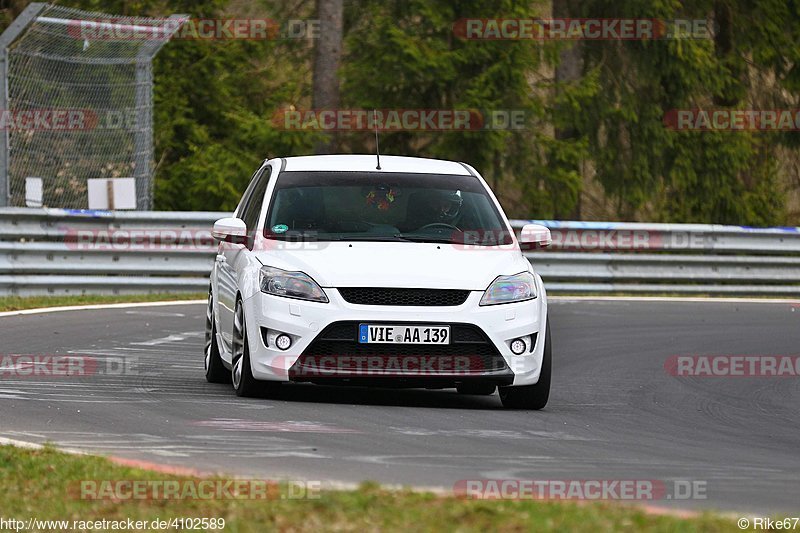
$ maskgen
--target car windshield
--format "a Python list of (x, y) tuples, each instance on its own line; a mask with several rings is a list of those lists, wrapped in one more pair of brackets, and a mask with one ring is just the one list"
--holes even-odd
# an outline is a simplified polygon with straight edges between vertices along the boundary
[(265, 236), (270, 239), (336, 241), (404, 241), (467, 244), (482, 246), (509, 244), (513, 242), (504, 221), (480, 181), (475, 176), (358, 172), (284, 172), (279, 175), (264, 230)]

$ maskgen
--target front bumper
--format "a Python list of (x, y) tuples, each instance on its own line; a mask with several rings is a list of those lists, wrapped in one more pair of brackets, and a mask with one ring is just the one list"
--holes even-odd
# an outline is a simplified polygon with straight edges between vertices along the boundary
[[(500, 385), (529, 385), (538, 382), (542, 359), (547, 312), (546, 296), (540, 278), (536, 276), (539, 297), (531, 301), (483, 307), (478, 306), (484, 291), (473, 291), (461, 306), (431, 307), (363, 305), (346, 302), (336, 289), (325, 288), (330, 303), (319, 303), (285, 298), (259, 293), (244, 301), (253, 376), (258, 380), (363, 383), (379, 383), (391, 386), (446, 386), (473, 381), (491, 382)], [(358, 323), (451, 325), (453, 343), (447, 346), (388, 344), (359, 344), (349, 337)], [(282, 351), (275, 346), (274, 338), (279, 333), (288, 334), (292, 340), (291, 348)], [(516, 338), (524, 338), (529, 347), (520, 355), (513, 354), (509, 344)]]

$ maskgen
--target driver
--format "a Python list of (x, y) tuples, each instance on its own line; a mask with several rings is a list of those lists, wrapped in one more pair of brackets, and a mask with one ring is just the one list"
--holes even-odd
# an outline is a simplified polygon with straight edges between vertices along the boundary
[(453, 226), (460, 213), (463, 202), (460, 191), (433, 191), (424, 198), (425, 207), (423, 216), (420, 216), (418, 222), (420, 227), (432, 224), (444, 224)]

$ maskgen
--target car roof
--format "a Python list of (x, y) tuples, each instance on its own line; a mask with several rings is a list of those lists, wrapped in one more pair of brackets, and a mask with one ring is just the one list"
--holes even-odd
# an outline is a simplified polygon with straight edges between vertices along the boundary
[(377, 163), (376, 154), (370, 155), (322, 155), (291, 157), (283, 158), (285, 163), (284, 171), (343, 171), (366, 172), (407, 173), (461, 175), (472, 175), (466, 166), (458, 162), (443, 160), (413, 157), (382, 155), (380, 157), (381, 170), (376, 169)]

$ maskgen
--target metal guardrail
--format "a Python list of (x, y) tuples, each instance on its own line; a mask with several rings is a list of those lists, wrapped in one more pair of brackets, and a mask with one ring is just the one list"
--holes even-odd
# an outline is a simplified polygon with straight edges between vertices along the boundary
[[(604, 293), (608, 292), (776, 295), (800, 295), (800, 228), (751, 228), (734, 226), (513, 220), (512, 225), (516, 230), (526, 223), (539, 223), (550, 227), (554, 242), (549, 250), (526, 253), (552, 293)], [(44, 209), (0, 208), (0, 295), (161, 293), (165, 292), (205, 292), (216, 246), (209, 233), (213, 221), (228, 214), (212, 212), (96, 212)]]

